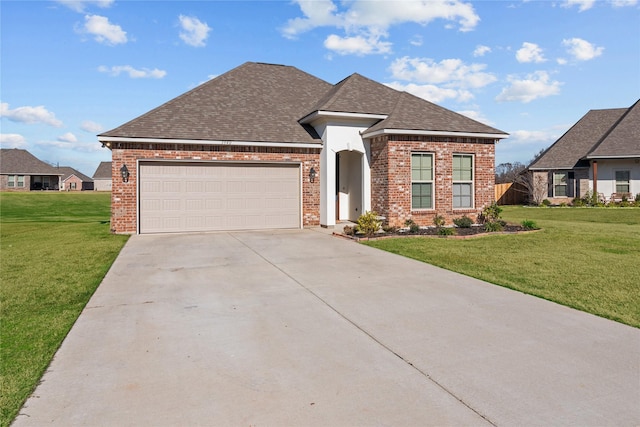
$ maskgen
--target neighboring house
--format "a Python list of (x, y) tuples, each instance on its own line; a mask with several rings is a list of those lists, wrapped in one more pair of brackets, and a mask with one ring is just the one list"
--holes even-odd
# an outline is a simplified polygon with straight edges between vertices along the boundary
[(294, 67), (257, 63), (245, 63), (119, 127), (98, 135), (99, 142), (112, 150), (114, 177), (112, 193), (112, 229), (118, 233), (144, 233), (280, 228), (296, 228), (319, 225), (332, 228), (340, 220), (354, 220), (367, 211), (376, 211), (390, 226), (402, 226), (408, 218), (422, 225), (431, 225), (435, 215), (443, 215), (450, 224), (453, 218), (467, 215), (475, 218), (482, 208), (494, 201), (495, 143), (508, 134), (404, 92), (400, 92), (355, 73), (334, 86)]
[(584, 116), (529, 166), (537, 191), (543, 194), (554, 204), (571, 201), (574, 197), (582, 197), (589, 192), (598, 193), (604, 200), (609, 200), (613, 197), (618, 199), (623, 195), (631, 197), (640, 192), (640, 100), (628, 108), (591, 110)]
[(68, 191), (76, 191), (93, 190), (94, 186), (94, 183), (92, 179), (76, 170), (70, 167), (60, 167), (59, 169), (63, 174), (62, 179), (61, 190)]
[(26, 150), (14, 148), (12, 149), (0, 149), (0, 190), (5, 191), (24, 191), (47, 190), (59, 190), (61, 183), (61, 177), (63, 174), (58, 168), (50, 165), (38, 159)]
[(95, 191), (111, 191), (112, 187), (112, 162), (106, 162), (104, 161), (100, 163), (93, 176), (94, 188)]

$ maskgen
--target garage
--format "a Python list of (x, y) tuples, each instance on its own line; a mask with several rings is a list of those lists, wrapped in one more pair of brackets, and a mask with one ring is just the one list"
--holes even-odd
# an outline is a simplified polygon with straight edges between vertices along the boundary
[(139, 162), (139, 233), (152, 233), (218, 231), (296, 228), (301, 228), (300, 175), (300, 164), (231, 163), (209, 162)]

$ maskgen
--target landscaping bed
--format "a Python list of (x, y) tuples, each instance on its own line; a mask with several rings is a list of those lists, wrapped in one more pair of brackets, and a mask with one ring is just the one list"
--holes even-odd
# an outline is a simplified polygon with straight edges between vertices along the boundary
[[(540, 229), (535, 229), (527, 228), (521, 225), (513, 224), (505, 224), (501, 231), (487, 231), (483, 225), (476, 225), (469, 227), (445, 227), (441, 228), (433, 227), (425, 227), (415, 231), (411, 231), (407, 228), (385, 231), (381, 230), (368, 238), (365, 234), (344, 232), (344, 230), (335, 231), (333, 235), (338, 235), (356, 240), (365, 239), (375, 239), (395, 237), (418, 237), (422, 236), (427, 237), (450, 238), (465, 238), (476, 237), (499, 234), (511, 234), (535, 231)], [(440, 230), (448, 228), (450, 234), (445, 234)]]

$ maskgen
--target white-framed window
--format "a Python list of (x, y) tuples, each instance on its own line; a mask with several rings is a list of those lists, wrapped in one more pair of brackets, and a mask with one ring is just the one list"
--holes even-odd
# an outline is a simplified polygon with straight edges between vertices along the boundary
[(24, 175), (8, 175), (8, 187), (12, 188), (17, 187), (24, 187)]
[(412, 210), (427, 209), (433, 209), (434, 205), (434, 185), (433, 181), (434, 173), (433, 154), (429, 153), (411, 153), (411, 206)]
[(473, 208), (473, 191), (474, 183), (473, 160), (473, 155), (467, 154), (453, 154), (453, 186), (452, 190), (453, 196), (453, 208), (456, 209)]
[(24, 187), (24, 176), (22, 175), (18, 175), (17, 178), (17, 187)]
[(564, 171), (553, 172), (553, 197), (568, 197), (568, 172)]
[(630, 170), (615, 170), (615, 193), (630, 193)]

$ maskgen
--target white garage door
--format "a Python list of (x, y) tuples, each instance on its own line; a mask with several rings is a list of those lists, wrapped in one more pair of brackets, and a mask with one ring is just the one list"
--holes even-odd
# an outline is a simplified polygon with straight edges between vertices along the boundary
[(140, 233), (208, 231), (289, 228), (300, 228), (300, 180), (299, 165), (268, 164), (198, 163), (140, 163)]

